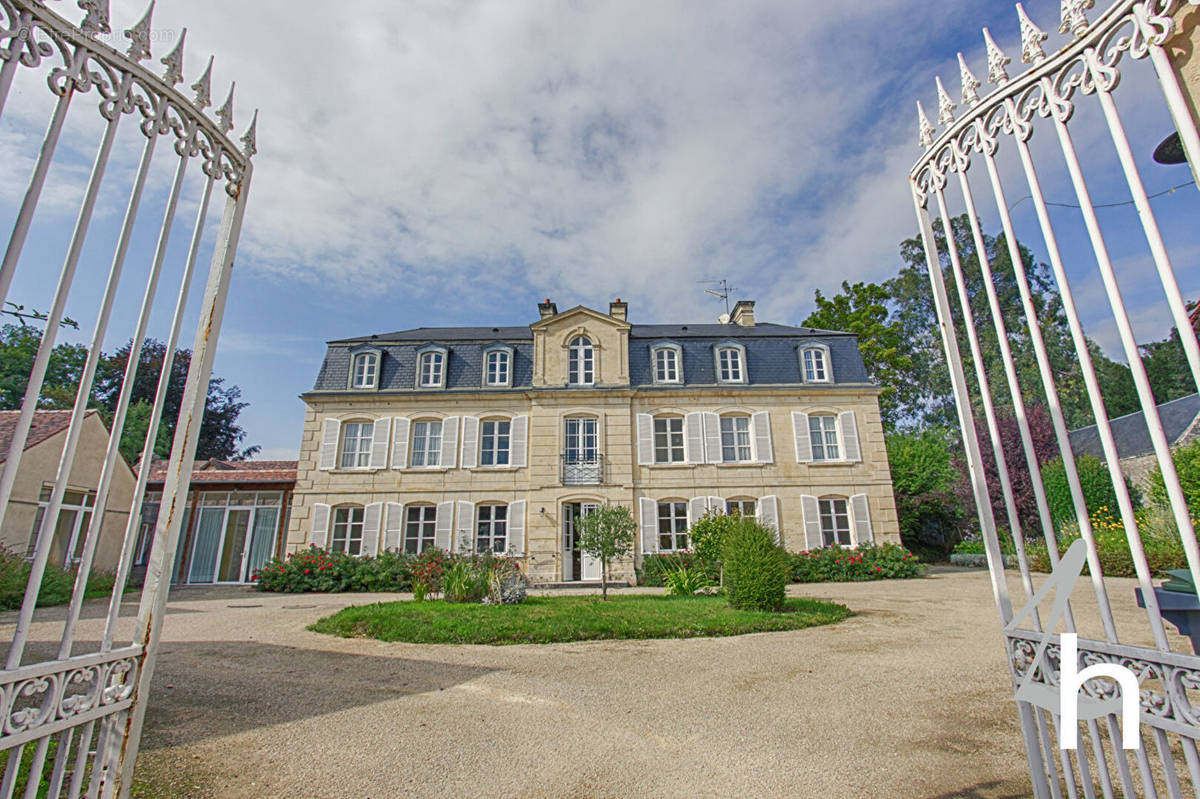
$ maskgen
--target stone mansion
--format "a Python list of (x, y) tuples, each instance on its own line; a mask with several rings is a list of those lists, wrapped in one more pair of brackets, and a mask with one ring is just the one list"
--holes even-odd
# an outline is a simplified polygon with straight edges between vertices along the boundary
[[(788, 550), (900, 540), (877, 397), (879, 389), (869, 381), (853, 334), (755, 322), (752, 302), (738, 302), (731, 317), (718, 324), (631, 325), (624, 301), (611, 302), (607, 314), (580, 306), (560, 313), (550, 300), (539, 304), (540, 319), (525, 327), (421, 328), (330, 342), (313, 390), (301, 396), (307, 407), (286, 549), (291, 552), (312, 544), (352, 554), (374, 554), (384, 549), (506, 552), (522, 558), (531, 581), (543, 583), (599, 579), (599, 567), (575, 548), (575, 522), (603, 502), (630, 507), (639, 527), (634, 556), (687, 549), (689, 525), (711, 509), (748, 514), (778, 530)], [(617, 577), (632, 577), (625, 563)]]

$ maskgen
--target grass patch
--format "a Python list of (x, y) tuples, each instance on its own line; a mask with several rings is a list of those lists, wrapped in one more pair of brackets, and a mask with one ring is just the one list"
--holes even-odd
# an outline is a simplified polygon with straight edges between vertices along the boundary
[(851, 613), (844, 605), (807, 598), (788, 598), (781, 612), (742, 611), (731, 608), (724, 597), (612, 596), (610, 597), (607, 602), (591, 596), (532, 597), (517, 605), (486, 605), (404, 601), (349, 607), (310, 626), (311, 631), (345, 637), (361, 637), (393, 642), (503, 645), (507, 644), (550, 643), (591, 640), (716, 637), (758, 632), (793, 630), (838, 622)]

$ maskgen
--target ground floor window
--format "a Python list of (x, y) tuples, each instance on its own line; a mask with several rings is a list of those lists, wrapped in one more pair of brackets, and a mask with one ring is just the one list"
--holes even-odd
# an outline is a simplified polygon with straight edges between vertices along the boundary
[(729, 515), (737, 514), (745, 518), (756, 518), (757, 502), (753, 499), (731, 499), (726, 502), (726, 513)]
[(671, 551), (688, 549), (688, 536), (687, 503), (682, 501), (658, 502), (659, 547), (661, 551)]
[(362, 547), (364, 508), (360, 506), (342, 506), (334, 509), (330, 550), (334, 552), (343, 552), (350, 555), (360, 555)]
[(507, 505), (499, 504), (497, 505), (479, 505), (477, 512), (477, 527), (476, 552), (483, 553), (489, 551), (498, 554), (504, 553), (507, 548)]
[(436, 508), (432, 505), (412, 505), (407, 508), (406, 515), (404, 537), (404, 552), (411, 554), (421, 554), (425, 549), (434, 547), (436, 524)]
[[(95, 492), (68, 491), (64, 492), (59, 513), (54, 526), (51, 553), (51, 562), (69, 566), (81, 559), (87, 531), (95, 504)], [(52, 492), (51, 485), (42, 488), (26, 555), (29, 559), (34, 556), (38, 536)]]
[(819, 500), (820, 519), (823, 545), (828, 546), (851, 546), (851, 541), (849, 516), (846, 498), (824, 498)]

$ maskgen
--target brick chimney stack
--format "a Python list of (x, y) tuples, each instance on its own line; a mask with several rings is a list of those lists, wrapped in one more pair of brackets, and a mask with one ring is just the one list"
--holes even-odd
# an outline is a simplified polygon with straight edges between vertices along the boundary
[(554, 303), (548, 298), (543, 302), (538, 304), (538, 308), (541, 320), (549, 317), (557, 315), (558, 311), (555, 303)]
[(750, 327), (755, 326), (755, 321), (754, 310), (755, 302), (747, 300), (739, 300), (735, 305), (731, 317), (731, 322), (737, 325)]
[(627, 321), (627, 303), (622, 301), (619, 297), (615, 301), (610, 303), (609, 310), (610, 317), (623, 321)]

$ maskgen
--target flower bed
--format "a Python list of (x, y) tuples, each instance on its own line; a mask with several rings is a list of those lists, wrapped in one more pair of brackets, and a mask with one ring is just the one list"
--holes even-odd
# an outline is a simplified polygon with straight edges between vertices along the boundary
[(835, 582), (862, 581), (921, 577), (924, 567), (916, 557), (904, 547), (888, 543), (881, 545), (864, 545), (855, 549), (827, 548), (791, 554), (791, 574), (793, 582)]

